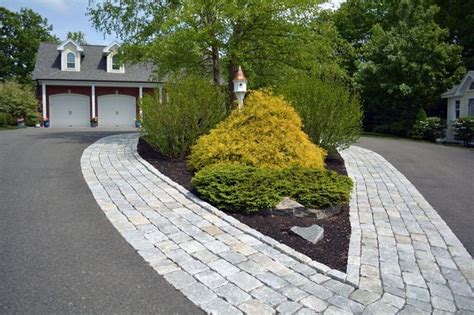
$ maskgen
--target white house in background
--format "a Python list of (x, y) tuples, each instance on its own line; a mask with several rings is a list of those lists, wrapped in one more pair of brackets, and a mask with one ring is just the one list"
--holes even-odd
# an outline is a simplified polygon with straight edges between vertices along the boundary
[(469, 71), (464, 77), (460, 83), (460, 84), (454, 87), (446, 92), (442, 94), (442, 98), (447, 98), (447, 142), (456, 142), (455, 138), (454, 140), (453, 124), (456, 119), (461, 117), (474, 116), (474, 71)]

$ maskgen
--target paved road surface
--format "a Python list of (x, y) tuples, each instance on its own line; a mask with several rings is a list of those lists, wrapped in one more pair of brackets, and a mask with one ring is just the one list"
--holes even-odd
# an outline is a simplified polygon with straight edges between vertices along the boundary
[(0, 131), (0, 313), (132, 313), (193, 314), (202, 312), (145, 263), (142, 259), (114, 228), (97, 205), (82, 176), (80, 165), (81, 154), (88, 145), (100, 138), (118, 131), (80, 130), (27, 129), (23, 130)]
[(461, 241), (470, 254), (474, 256), (474, 150), (414, 141), (409, 140), (371, 137), (361, 137), (357, 145), (377, 152), (390, 162), (409, 179), (437, 211)]

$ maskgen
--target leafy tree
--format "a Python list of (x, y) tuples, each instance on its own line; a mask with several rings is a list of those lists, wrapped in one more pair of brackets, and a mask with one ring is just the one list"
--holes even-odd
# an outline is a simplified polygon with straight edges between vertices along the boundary
[(372, 36), (361, 49), (361, 57), (362, 61), (356, 76), (356, 80), (362, 92), (365, 106), (365, 124), (369, 129), (375, 125), (396, 123), (396, 127), (389, 127), (395, 132), (407, 136), (421, 107), (427, 109), (438, 100), (441, 93), (455, 84), (465, 71), (461, 63), (461, 47), (450, 43), (446, 42), (448, 31), (435, 23), (434, 17), (439, 8), (433, 6), (428, 9), (411, 1), (405, 0), (400, 3), (397, 13), (399, 21), (391, 27), (385, 28), (377, 24), (372, 29)]
[[(400, 10), (400, 3), (404, 3), (397, 0), (348, 0), (341, 4), (339, 9), (331, 16), (341, 36), (357, 48), (361, 47), (371, 38), (374, 25), (379, 24), (382, 28), (387, 29), (394, 26), (398, 23)], [(456, 0), (411, 0), (410, 3), (414, 6), (420, 6), (428, 10), (433, 5), (439, 6), (439, 10), (435, 16), (435, 22), (443, 28), (449, 29), (449, 34), (446, 39), (458, 45), (463, 46), (463, 53), (462, 51), (464, 65), (469, 69), (474, 69), (474, 33), (472, 29), (474, 25), (474, 1)]]
[(440, 10), (436, 17), (437, 23), (441, 26), (449, 29), (449, 37), (451, 41), (459, 45), (463, 46), (463, 61), (467, 69), (474, 69), (474, 33), (473, 29), (474, 25), (474, 1), (458, 0), (431, 0), (432, 3), (440, 7)]
[(87, 45), (87, 43), (85, 39), (85, 34), (81, 31), (71, 31), (67, 33), (67, 39), (71, 39), (72, 40), (80, 45)]
[(47, 20), (30, 9), (21, 9), (20, 12), (13, 12), (3, 7), (0, 7), (0, 17), (1, 21), (0, 34), (0, 81), (4, 81), (10, 79), (14, 79), (25, 84), (31, 81), (30, 77), (34, 67), (35, 59), (35, 53), (38, 49), (40, 42), (59, 42), (58, 38), (51, 34), (52, 26), (48, 24)]
[(22, 117), (28, 120), (36, 120), (38, 111), (38, 102), (31, 87), (26, 85), (22, 85), (13, 81), (9, 81), (0, 83), (0, 113), (5, 113), (17, 118)]
[(208, 76), (217, 84), (221, 82), (223, 75), (230, 83), (238, 65), (242, 65), (253, 87), (272, 85), (281, 78), (281, 74), (296, 68), (301, 69), (311, 68), (316, 63), (320, 66), (335, 69), (336, 60), (335, 45), (331, 39), (338, 35), (330, 25), (319, 25), (312, 23), (319, 10), (318, 5), (322, 0), (271, 0), (265, 1), (245, 0), (241, 1), (215, 0), (154, 1), (144, 0), (124, 0), (119, 2), (104, 0), (89, 8), (89, 13), (96, 28), (108, 34), (115, 32), (125, 44), (122, 50), (129, 60), (140, 61), (146, 60), (153, 61), (159, 70), (159, 76), (171, 72), (184, 70)]

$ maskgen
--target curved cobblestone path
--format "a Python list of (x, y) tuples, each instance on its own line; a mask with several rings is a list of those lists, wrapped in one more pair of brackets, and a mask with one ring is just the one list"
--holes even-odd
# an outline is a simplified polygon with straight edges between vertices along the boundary
[(140, 157), (136, 151), (138, 134), (105, 137), (84, 150), (81, 162), (83, 174), (98, 204), (115, 227), (122, 235), (152, 267), (192, 301), (206, 311), (218, 314), (258, 314), (285, 313), (310, 314), (317, 313), (334, 314), (357, 313), (375, 314), (474, 313), (473, 285), (474, 281), (473, 260), (450, 229), (409, 181), (379, 154), (355, 146), (342, 152), (348, 172), (356, 183), (352, 196), (350, 213), (352, 229), (347, 274), (333, 270), (250, 228), (201, 200), (160, 173)]

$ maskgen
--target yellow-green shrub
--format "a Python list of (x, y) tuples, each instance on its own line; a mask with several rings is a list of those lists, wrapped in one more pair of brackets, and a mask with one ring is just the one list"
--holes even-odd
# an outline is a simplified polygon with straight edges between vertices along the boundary
[(246, 165), (273, 169), (278, 168), (285, 168), (297, 166), (312, 168), (324, 168), (325, 150), (313, 144), (302, 130), (302, 122), (296, 111), (281, 96), (274, 96), (269, 90), (253, 91), (248, 97), (242, 110), (234, 110), (228, 118), (220, 123), (207, 135), (202, 136), (192, 148), (189, 160), (189, 166), (196, 171), (204, 167), (218, 163), (238, 163)]

